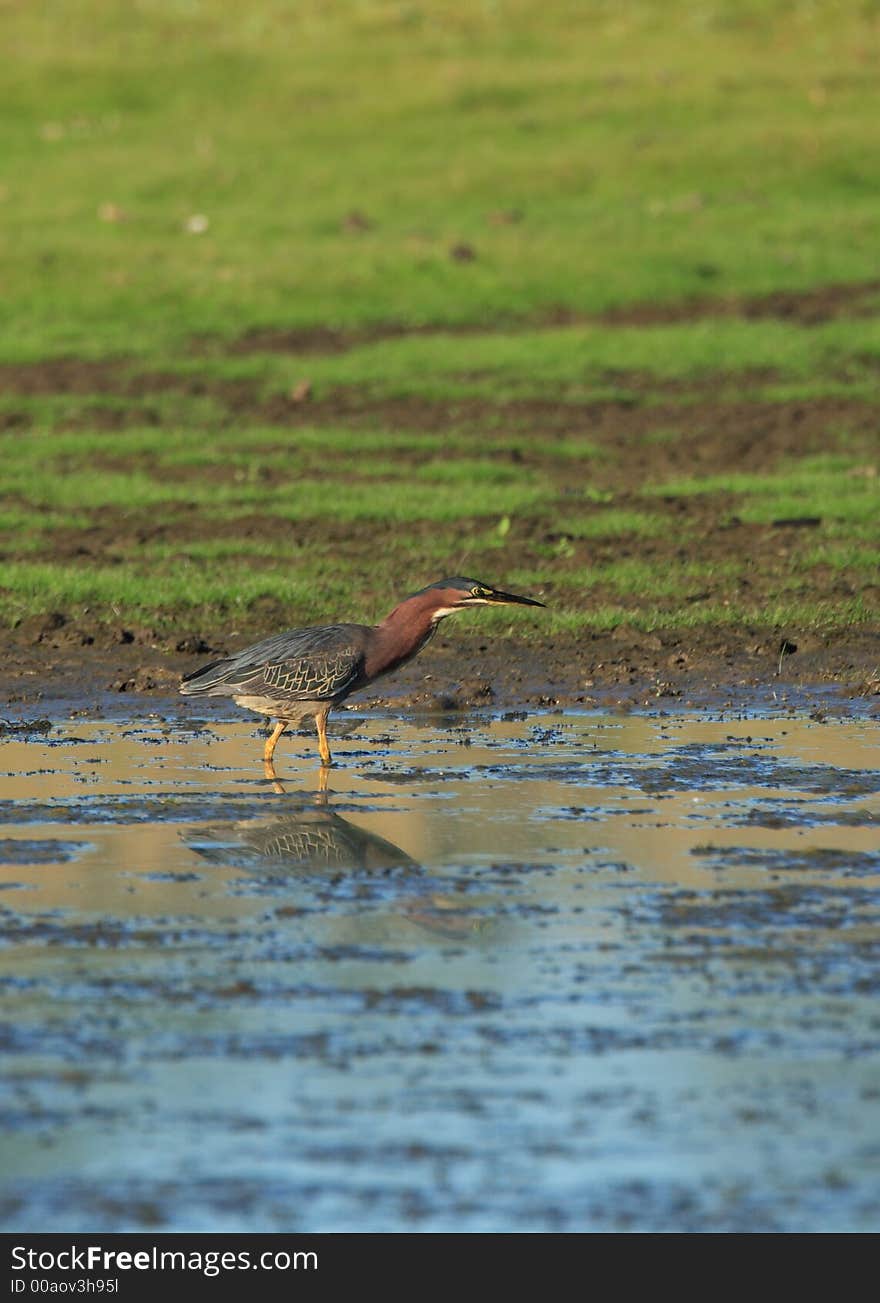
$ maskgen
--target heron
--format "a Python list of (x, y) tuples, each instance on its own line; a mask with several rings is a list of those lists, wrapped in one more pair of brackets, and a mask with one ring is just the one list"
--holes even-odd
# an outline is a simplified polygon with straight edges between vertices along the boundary
[(463, 609), (480, 606), (545, 606), (534, 598), (512, 594), (473, 579), (454, 577), (440, 580), (403, 599), (377, 626), (343, 623), (299, 628), (280, 633), (229, 656), (210, 662), (182, 679), (179, 692), (188, 696), (229, 696), (240, 706), (268, 717), (276, 723), (266, 742), (263, 757), (267, 772), (271, 771), (276, 744), (288, 727), (314, 717), (322, 770), (333, 764), (326, 729), (328, 713), (357, 691), (406, 664), (427, 645), (443, 619)]

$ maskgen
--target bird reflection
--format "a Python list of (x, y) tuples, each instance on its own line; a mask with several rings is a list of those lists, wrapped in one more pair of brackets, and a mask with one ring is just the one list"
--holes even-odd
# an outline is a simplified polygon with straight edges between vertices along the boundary
[[(286, 789), (278, 777), (273, 760), (269, 758), (264, 760), (264, 774), (268, 782), (270, 782), (275, 792), (280, 795), (286, 794)], [(328, 791), (329, 771), (325, 765), (319, 769), (319, 784), (315, 799), (317, 804), (326, 804)]]
[(406, 921), (436, 935), (460, 941), (477, 938), (492, 922), (463, 908), (461, 899), (434, 888), (441, 884), (429, 878), (421, 864), (395, 844), (343, 817), (330, 807), (324, 772), (319, 790), (307, 803), (298, 804), (293, 797), (284, 814), (270, 819), (250, 819), (203, 828), (195, 838), (191, 832), (184, 836), (190, 849), (209, 862), (260, 873), (262, 881), (275, 889), (298, 879), (318, 877), (329, 883), (343, 883), (367, 874), (373, 879), (390, 878), (403, 882), (405, 890), (396, 889), (394, 899)]
[(272, 861), (275, 866), (289, 869), (338, 870), (345, 872), (378, 873), (396, 869), (421, 874), (421, 866), (399, 847), (342, 817), (326, 805), (303, 808), (267, 822), (256, 820), (243, 822), (234, 826), (234, 834), (242, 848), (252, 853), (249, 859)]

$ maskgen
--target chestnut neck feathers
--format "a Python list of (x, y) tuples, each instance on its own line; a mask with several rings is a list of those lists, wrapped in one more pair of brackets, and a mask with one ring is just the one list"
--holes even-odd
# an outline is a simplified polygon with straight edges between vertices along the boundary
[(422, 592), (401, 602), (372, 632), (373, 636), (366, 657), (365, 671), (370, 678), (390, 672), (411, 659), (425, 646), (436, 630), (442, 611), (448, 612), (449, 607), (436, 590)]

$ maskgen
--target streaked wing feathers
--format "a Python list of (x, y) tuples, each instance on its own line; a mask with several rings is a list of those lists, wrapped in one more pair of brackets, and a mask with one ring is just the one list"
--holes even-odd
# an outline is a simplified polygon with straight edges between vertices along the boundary
[(358, 649), (348, 647), (333, 653), (314, 653), (295, 660), (286, 660), (263, 667), (262, 681), (268, 690), (266, 695), (271, 697), (275, 692), (287, 700), (324, 700), (337, 695), (348, 687), (357, 677), (362, 664), (362, 655)]
[(187, 678), (181, 690), (187, 694), (235, 695), (255, 694), (283, 701), (311, 701), (332, 699), (356, 683), (362, 669), (368, 628), (356, 625), (334, 625), (288, 631), (245, 649), (233, 657), (210, 664)]

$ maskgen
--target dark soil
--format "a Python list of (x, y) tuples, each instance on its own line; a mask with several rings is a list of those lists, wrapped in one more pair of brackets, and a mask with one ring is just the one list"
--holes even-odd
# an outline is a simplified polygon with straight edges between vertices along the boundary
[[(780, 638), (765, 631), (740, 631), (645, 634), (624, 624), (611, 633), (520, 642), (509, 639), (485, 641), (462, 625), (436, 640), (416, 662), (352, 700), (352, 706), (391, 705), (444, 713), (474, 708), (559, 707), (611, 705), (673, 709), (692, 705), (736, 707), (756, 696), (780, 706), (805, 700), (827, 709), (848, 698), (862, 697), (869, 712), (880, 715), (880, 636), (855, 632), (843, 644), (814, 635), (802, 636), (795, 654), (780, 657)], [(5, 642), (0, 684), (0, 700), (34, 706), (54, 700), (95, 701), (107, 693), (164, 697), (176, 695), (180, 677), (200, 663), (245, 641), (183, 632), (176, 640), (152, 636), (151, 630), (95, 629), (79, 623), (52, 629), (50, 619), (19, 630)]]
[[(698, 297), (670, 304), (634, 304), (595, 314), (578, 314), (561, 306), (532, 319), (512, 319), (441, 327), (420, 324), (382, 323), (363, 329), (320, 327), (281, 330), (270, 328), (251, 330), (227, 346), (227, 351), (236, 355), (271, 352), (316, 355), (340, 353), (363, 344), (406, 336), (445, 333), (471, 335), (494, 331), (506, 333), (517, 330), (554, 329), (570, 325), (593, 324), (636, 327), (662, 325), (721, 318), (778, 319), (809, 327), (841, 318), (874, 315), (880, 295), (880, 281), (864, 283), (831, 285), (805, 291), (776, 291), (765, 295), (726, 298)], [(195, 341), (194, 352), (212, 345), (212, 341)]]

